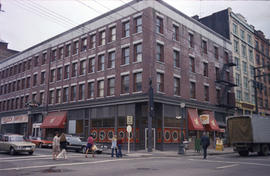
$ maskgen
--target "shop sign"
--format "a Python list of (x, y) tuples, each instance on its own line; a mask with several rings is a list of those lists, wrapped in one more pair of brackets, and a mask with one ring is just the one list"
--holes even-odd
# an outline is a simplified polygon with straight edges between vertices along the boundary
[(207, 114), (202, 114), (201, 116), (200, 114), (200, 119), (203, 125), (209, 124), (209, 115)]
[(20, 115), (18, 116), (14, 116), (2, 117), (1, 120), (1, 124), (6, 124), (21, 123), (27, 123), (28, 121), (28, 116), (26, 115)]

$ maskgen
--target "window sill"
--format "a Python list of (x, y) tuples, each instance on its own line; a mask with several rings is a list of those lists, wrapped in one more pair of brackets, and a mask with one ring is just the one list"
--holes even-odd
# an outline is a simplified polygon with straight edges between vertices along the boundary
[(190, 100), (197, 101), (197, 99), (195, 98), (190, 98)]
[(107, 96), (107, 98), (115, 97), (115, 95), (109, 95), (111, 96)]
[(122, 37), (121, 40), (123, 40), (129, 38), (131, 36), (124, 36), (126, 37)]
[(110, 68), (107, 68), (107, 70), (112, 70), (116, 68), (114, 67)]
[(94, 100), (93, 96), (92, 98), (87, 98), (87, 100)]
[(166, 95), (165, 94), (164, 92), (163, 92), (157, 91), (157, 93), (162, 94)]
[(103, 96), (99, 96), (101, 97), (96, 97), (96, 99), (101, 99), (105, 97)]
[(181, 98), (181, 95), (176, 95), (174, 94), (175, 97)]
[(124, 93), (120, 94), (120, 96), (125, 96), (130, 94), (128, 93)]
[(144, 92), (141, 91), (137, 91), (139, 92), (134, 92), (131, 94), (140, 94)]
[(111, 44), (115, 42), (117, 40), (112, 40), (114, 41), (110, 41), (106, 44)]
[(157, 61), (156, 59), (156, 63), (158, 63), (164, 65), (165, 65), (165, 63), (161, 61)]
[(142, 31), (134, 33), (131, 35), (137, 35), (142, 33)]
[(142, 59), (141, 61), (136, 61), (132, 63), (135, 64), (142, 63)]
[(120, 67), (124, 67), (130, 65), (129, 62), (128, 64), (120, 65)]

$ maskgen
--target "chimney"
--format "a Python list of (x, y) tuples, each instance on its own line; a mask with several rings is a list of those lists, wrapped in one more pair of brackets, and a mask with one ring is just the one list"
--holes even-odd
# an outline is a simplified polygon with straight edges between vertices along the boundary
[(7, 50), (8, 46), (8, 43), (4, 42), (5, 41), (0, 40), (0, 49)]
[(192, 15), (192, 18), (198, 21), (199, 20), (199, 16), (198, 15), (194, 15), (193, 17)]

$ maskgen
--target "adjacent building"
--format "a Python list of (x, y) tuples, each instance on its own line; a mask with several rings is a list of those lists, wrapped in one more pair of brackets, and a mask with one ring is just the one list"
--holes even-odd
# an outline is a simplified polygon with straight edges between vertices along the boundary
[[(203, 130), (209, 131), (212, 139), (225, 129), (225, 117), (233, 114), (234, 101), (232, 59), (232, 45), (228, 39), (162, 1), (135, 0), (118, 8), (36, 45), (0, 63), (0, 112), (2, 132), (13, 132), (28, 135), (52, 137), (55, 130), (86, 137), (92, 133), (96, 142), (109, 143), (114, 133), (126, 142), (127, 138), (126, 128), (127, 124), (127, 115), (132, 126), (131, 140), (133, 149), (141, 149), (147, 147), (147, 135), (148, 127), (151, 120), (153, 136), (152, 147), (162, 150), (176, 148), (181, 138), (186, 137), (193, 144), (196, 137), (199, 137)], [(149, 110), (149, 90), (152, 84), (154, 98), (153, 109)], [(150, 114), (153, 118), (149, 118)]]
[(8, 57), (18, 53), (18, 51), (14, 50), (8, 49), (8, 43), (0, 39), (0, 62), (4, 59)]

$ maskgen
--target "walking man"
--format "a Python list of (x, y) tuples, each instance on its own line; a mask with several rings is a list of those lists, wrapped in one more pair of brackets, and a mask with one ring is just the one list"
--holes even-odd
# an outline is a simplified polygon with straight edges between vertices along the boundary
[(90, 151), (91, 153), (92, 151), (92, 156), (94, 159), (94, 151), (92, 150), (93, 144), (94, 146), (94, 141), (92, 135), (92, 133), (88, 138), (87, 143), (85, 157), (86, 159), (88, 156), (87, 157), (89, 149)]
[(53, 139), (53, 144), (52, 148), (53, 152), (52, 150), (53, 159), (54, 161), (59, 153), (60, 149), (60, 141), (58, 132), (55, 132), (55, 135)]
[(207, 155), (207, 149), (210, 144), (210, 142), (209, 138), (206, 134), (206, 132), (203, 132), (203, 136), (201, 138), (200, 144), (202, 145), (203, 151), (204, 156), (203, 159), (206, 159)]

